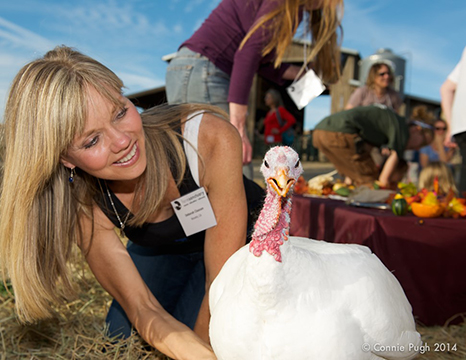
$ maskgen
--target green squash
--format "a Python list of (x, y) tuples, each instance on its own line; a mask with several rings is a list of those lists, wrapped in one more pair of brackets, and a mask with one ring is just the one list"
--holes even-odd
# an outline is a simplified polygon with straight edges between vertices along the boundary
[(406, 214), (408, 210), (408, 206), (407, 202), (404, 197), (400, 194), (397, 194), (393, 200), (391, 205), (393, 213), (398, 216), (402, 216)]

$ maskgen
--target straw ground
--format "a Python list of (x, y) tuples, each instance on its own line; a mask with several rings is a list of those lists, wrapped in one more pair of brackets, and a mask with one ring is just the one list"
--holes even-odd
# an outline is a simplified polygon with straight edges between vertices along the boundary
[[(56, 315), (53, 319), (44, 320), (32, 325), (23, 325), (19, 324), (14, 312), (14, 298), (5, 287), (0, 287), (0, 360), (73, 359), (145, 359), (166, 360), (170, 359), (150, 347), (136, 335), (124, 341), (115, 341), (105, 336), (104, 327), (104, 320), (111, 298), (96, 281), (84, 261), (75, 261), (72, 265), (74, 274), (79, 290), (77, 299), (56, 309)], [(430, 349), (425, 353), (417, 357), (422, 360), (453, 360), (466, 359), (466, 316), (458, 316), (463, 325), (454, 325), (438, 327), (417, 327)]]

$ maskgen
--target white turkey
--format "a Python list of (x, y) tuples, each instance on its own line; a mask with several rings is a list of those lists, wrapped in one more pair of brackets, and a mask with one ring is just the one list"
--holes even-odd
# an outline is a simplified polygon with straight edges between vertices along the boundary
[(261, 169), (267, 184), (267, 194), (262, 211), (256, 223), (251, 242), (239, 250), (227, 261), (210, 288), (210, 340), (216, 356), (221, 360), (317, 359), (321, 360), (408, 359), (415, 357), (422, 343), (419, 334), (416, 330), (411, 307), (400, 285), (396, 279), (367, 247), (353, 244), (337, 244), (289, 236), (292, 187), (303, 170), (297, 153), (289, 147), (273, 147), (265, 156)]

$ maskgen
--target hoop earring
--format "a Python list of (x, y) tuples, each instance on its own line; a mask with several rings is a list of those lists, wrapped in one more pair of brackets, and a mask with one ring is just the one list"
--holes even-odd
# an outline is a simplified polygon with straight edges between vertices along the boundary
[(72, 183), (74, 182), (75, 168), (71, 168), (70, 171), (70, 173), (69, 182)]

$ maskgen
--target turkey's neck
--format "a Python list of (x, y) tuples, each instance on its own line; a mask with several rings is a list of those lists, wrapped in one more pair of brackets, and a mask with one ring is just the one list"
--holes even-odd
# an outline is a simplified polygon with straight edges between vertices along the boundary
[(264, 250), (271, 255), (278, 262), (282, 262), (282, 256), (280, 248), (288, 238), (289, 234), (289, 227), (291, 208), (291, 196), (283, 198), (273, 192), (268, 191), (263, 208), (257, 220), (250, 244), (249, 248), (251, 253), (257, 257), (261, 256)]

